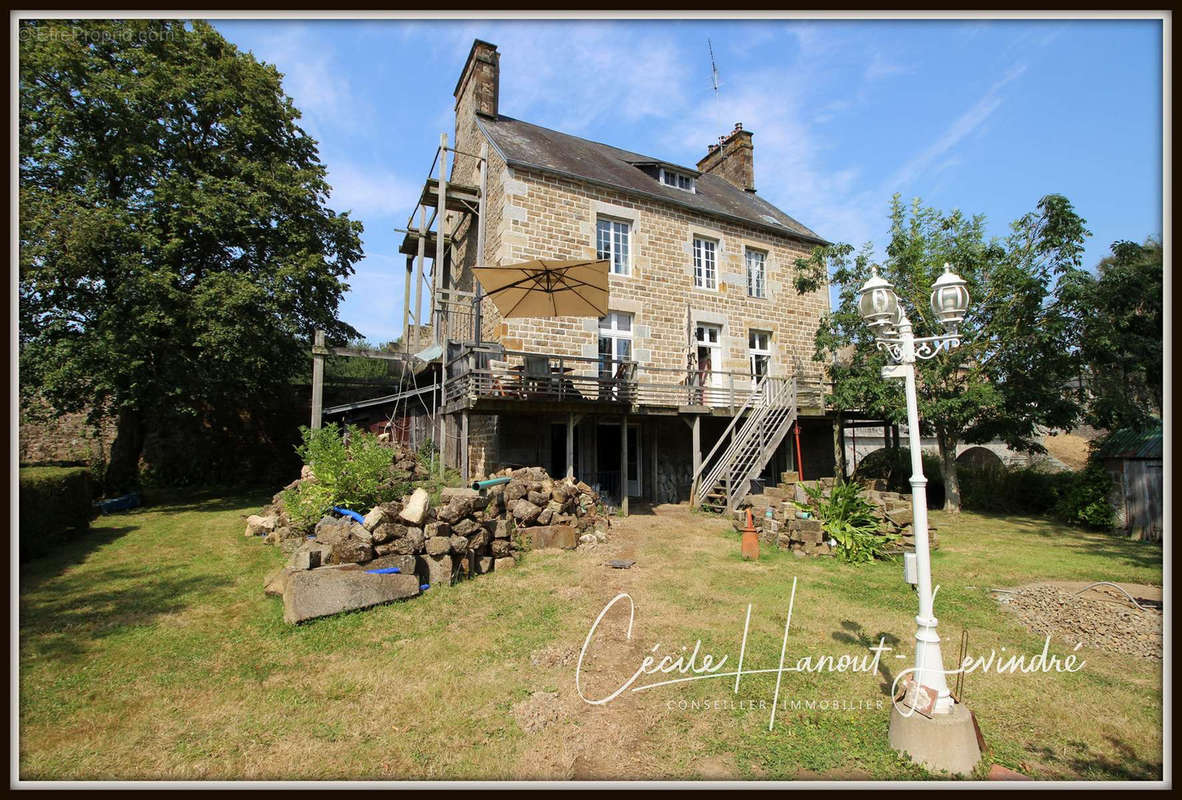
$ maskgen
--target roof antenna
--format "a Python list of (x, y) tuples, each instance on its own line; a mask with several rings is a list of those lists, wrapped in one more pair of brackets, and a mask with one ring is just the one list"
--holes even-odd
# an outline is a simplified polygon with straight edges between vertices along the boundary
[(722, 121), (723, 117), (722, 112), (719, 95), (719, 76), (712, 48), (711, 40), (708, 37), (708, 49), (710, 57), (712, 77), (712, 82), (716, 109), (716, 113), (719, 119), (719, 130), (721, 130), (723, 125)]

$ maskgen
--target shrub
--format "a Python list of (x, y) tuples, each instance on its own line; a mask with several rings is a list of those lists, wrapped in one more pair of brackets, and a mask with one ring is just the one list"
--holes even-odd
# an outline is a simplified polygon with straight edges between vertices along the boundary
[[(805, 492), (815, 503), (816, 511), (826, 534), (837, 542), (836, 555), (840, 560), (851, 563), (864, 563), (874, 559), (887, 557), (886, 549), (896, 537), (879, 531), (879, 520), (875, 513), (875, 507), (860, 494), (860, 487), (857, 483), (837, 482), (830, 491), (829, 496), (825, 497), (821, 489), (804, 485)], [(797, 504), (807, 510), (810, 506)]]
[(88, 467), (32, 467), (21, 469), (19, 475), (19, 537), (20, 557), (24, 559), (48, 552), (54, 541), (69, 530), (86, 530), (92, 517), (90, 473)]
[(1112, 487), (1111, 479), (1098, 463), (1089, 463), (1085, 470), (1053, 472), (1043, 468), (1028, 466), (1015, 467), (999, 466), (977, 469), (961, 467), (959, 471), (963, 508), (979, 512), (1049, 516), (1068, 524), (1103, 530), (1111, 529), (1115, 523), (1115, 514), (1109, 498)]
[(311, 526), (334, 505), (361, 512), (381, 503), (401, 498), (413, 489), (409, 475), (393, 469), (393, 449), (373, 434), (366, 433), (354, 426), (347, 427), (343, 435), (334, 425), (320, 429), (301, 428), (302, 443), (295, 449), (305, 463), (311, 467), (316, 480), (301, 482), (296, 490), (289, 490), (284, 493), (284, 501), (289, 514), (298, 525)]
[[(857, 480), (866, 479), (885, 479), (887, 483), (887, 491), (908, 494), (912, 492), (910, 481), (912, 471), (909, 448), (901, 447), (896, 451), (891, 448), (880, 449), (869, 454), (859, 462), (853, 477)], [(921, 454), (923, 471), (928, 481), (926, 489), (928, 508), (941, 508), (944, 503), (944, 485), (939, 456), (925, 451)]]
[(1116, 516), (1110, 498), (1114, 486), (1111, 477), (1097, 461), (1091, 461), (1083, 470), (1072, 474), (1072, 479), (1059, 494), (1054, 506), (1054, 515), (1065, 523), (1101, 530), (1110, 530), (1116, 526)]

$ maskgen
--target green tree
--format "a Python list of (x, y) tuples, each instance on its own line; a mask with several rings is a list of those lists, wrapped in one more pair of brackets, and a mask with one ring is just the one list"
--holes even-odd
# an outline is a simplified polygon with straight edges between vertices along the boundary
[(1130, 428), (1142, 430), (1160, 423), (1163, 397), (1163, 248), (1159, 241), (1151, 239), (1142, 244), (1121, 240), (1112, 245), (1111, 254), (1099, 263), (1096, 275), (1083, 271), (1076, 273), (1066, 285), (1064, 295), (1075, 308), (1080, 354), (1083, 361), (1089, 423), (1096, 427), (1109, 429)]
[(361, 224), (326, 207), (329, 188), (315, 141), (297, 125), (300, 114), (282, 90), (280, 73), (227, 43), (208, 23), (167, 20), (102, 21), (22, 21), (19, 68), (20, 362), (22, 392), (41, 394), (59, 409), (116, 415), (118, 428), (107, 471), (108, 489), (122, 489), (134, 482), (145, 435), (167, 415), (250, 405), (252, 399), (273, 392), (306, 362), (311, 332), (319, 326), (339, 340), (356, 332), (336, 319), (338, 304), (361, 251)]
[[(1042, 199), (1035, 210), (1013, 223), (1008, 238), (985, 240), (983, 217), (923, 207), (917, 198), (908, 209), (895, 194), (890, 209), (890, 239), (880, 273), (893, 284), (919, 338), (943, 332), (929, 310), (930, 287), (947, 261), (966, 281), (972, 299), (959, 347), (917, 364), (917, 393), (923, 434), (936, 437), (945, 489), (945, 510), (959, 512), (960, 498), (955, 459), (957, 445), (1001, 439), (1016, 450), (1042, 451), (1035, 437), (1041, 428), (1070, 428), (1081, 413), (1077, 395), (1066, 388), (1078, 372), (1070, 309), (1055, 293), (1063, 278), (1078, 272), (1086, 228), (1065, 197), (1052, 194)], [(870, 275), (871, 247), (856, 253), (848, 243), (814, 249), (812, 255), (796, 262), (795, 288), (804, 293), (822, 286), (827, 273), (839, 295), (835, 310), (821, 320), (816, 337), (816, 358), (832, 365), (833, 402), (838, 408), (863, 410), (874, 418), (906, 421), (901, 382), (879, 377), (887, 356), (878, 350), (857, 309), (858, 289)]]

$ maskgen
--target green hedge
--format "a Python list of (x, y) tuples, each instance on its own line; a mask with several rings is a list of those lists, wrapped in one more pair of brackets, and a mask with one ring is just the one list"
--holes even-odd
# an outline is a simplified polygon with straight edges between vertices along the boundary
[(44, 554), (51, 548), (54, 541), (69, 531), (86, 531), (93, 514), (89, 470), (85, 467), (30, 467), (19, 470), (19, 535), (20, 555), (22, 559)]

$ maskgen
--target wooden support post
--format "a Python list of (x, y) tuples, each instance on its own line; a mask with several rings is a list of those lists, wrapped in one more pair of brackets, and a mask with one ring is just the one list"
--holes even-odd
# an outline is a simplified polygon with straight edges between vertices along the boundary
[[(477, 249), (474, 264), (480, 266), (488, 263), (485, 252), (486, 230), (485, 210), (484, 203), (487, 190), (488, 168), (488, 141), (482, 141), (480, 152), (479, 175), (479, 195), (477, 211)], [(483, 290), (481, 285), (475, 280), (475, 293), (473, 313), (473, 337), (475, 342), (479, 343), (482, 339), (482, 306)]]
[[(324, 368), (324, 356), (314, 352), (313, 359), (312, 394), (311, 429), (321, 429), (322, 423)], [(314, 348), (323, 348), (325, 344), (325, 331), (317, 329), (314, 334)]]
[(433, 279), (434, 342), (438, 343), (443, 341), (442, 315), (444, 302), (444, 293), (447, 288), (445, 284), (445, 242), (447, 225), (446, 204), (447, 178), (446, 168), (448, 156), (448, 138), (446, 133), (440, 133), (438, 203), (436, 211), (436, 219), (437, 237)]
[(626, 517), (629, 512), (628, 485), (628, 416), (622, 416), (620, 444), (621, 453), (620, 458), (620, 492), (621, 500), (620, 511)]
[(460, 442), (461, 452), (460, 456), (461, 470), (464, 485), (468, 485), (471, 480), (469, 465), (469, 413), (466, 409), (462, 412), (461, 421), (461, 431)]
[(571, 412), (568, 416), (566, 430), (566, 478), (573, 479), (575, 473), (574, 456), (574, 445), (575, 415)]
[(411, 285), (413, 278), (413, 257), (407, 255), (406, 262), (406, 272), (404, 290), (403, 336), (402, 337), (403, 350), (408, 353), (412, 352), (410, 348), (409, 330), (411, 290)]
[(427, 233), (426, 222), (426, 206), (419, 205), (419, 220), (416, 265), (417, 279), (415, 302), (415, 332), (414, 336), (415, 352), (422, 349), (420, 339), (422, 331), (422, 300), (425, 265), (425, 246)]
[(701, 417), (698, 415), (694, 415), (691, 426), (692, 430), (692, 451), (694, 475), (697, 476), (701, 468), (701, 460), (702, 456), (701, 449), (701, 440), (700, 427)]
[(836, 458), (836, 465), (837, 474), (844, 479), (846, 477), (847, 461), (845, 449), (845, 441), (844, 428), (841, 423), (840, 413), (837, 413), (834, 419), (834, 442)]

